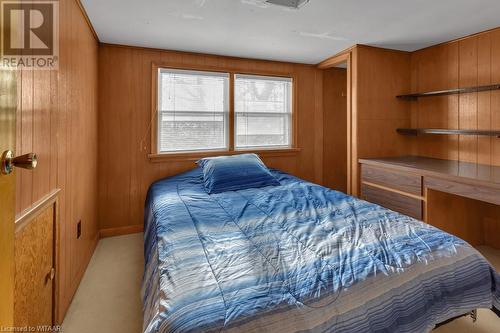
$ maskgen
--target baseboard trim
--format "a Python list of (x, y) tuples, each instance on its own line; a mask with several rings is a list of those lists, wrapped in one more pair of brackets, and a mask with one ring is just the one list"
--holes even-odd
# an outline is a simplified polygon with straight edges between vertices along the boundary
[(143, 232), (143, 225), (131, 225), (133, 226), (128, 226), (112, 228), (101, 229), (99, 232), (99, 237), (102, 238), (112, 237), (117, 236), (131, 234), (142, 232)]

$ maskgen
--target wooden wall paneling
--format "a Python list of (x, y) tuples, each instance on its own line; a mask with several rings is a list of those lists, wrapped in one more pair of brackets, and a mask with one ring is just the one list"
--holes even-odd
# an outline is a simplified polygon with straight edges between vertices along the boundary
[[(81, 66), (85, 65), (82, 62), (79, 67), (76, 63), (78, 55), (77, 52), (81, 52), (77, 45), (80, 40), (78, 34), (78, 24), (72, 24), (68, 27), (69, 31), (68, 46), (70, 51), (68, 61), (68, 69), (72, 75), (67, 76), (70, 87), (65, 93), (67, 94), (67, 106), (69, 113), (68, 126), (69, 130), (67, 140), (69, 144), (69, 148), (67, 157), (69, 164), (67, 171), (67, 175), (69, 182), (68, 187), (74, 189), (81, 189), (79, 181), (81, 178), (77, 177), (78, 172), (83, 172), (83, 169), (78, 170), (75, 166), (80, 161), (76, 158), (80, 156), (81, 147), (77, 146), (79, 140), (83, 143), (85, 141), (84, 134), (80, 129), (81, 122), (78, 111), (81, 108), (78, 93), (80, 86), (75, 79), (76, 77), (81, 78)], [(78, 213), (78, 194), (72, 191), (69, 194), (67, 203), (69, 210), (67, 225), (69, 229), (67, 234), (69, 247), (69, 266), (68, 264), (70, 288), (73, 284), (77, 277), (79, 266), (77, 258), (77, 243), (76, 236), (77, 224), (80, 217)], [(68, 19), (72, 22), (78, 22), (78, 12), (76, 7), (68, 6)], [(79, 138), (74, 133), (79, 132)]]
[[(306, 66), (295, 66), (294, 70), (297, 74), (296, 91), (301, 94), (297, 99), (296, 97), (298, 122), (300, 125), (297, 129), (298, 146), (305, 149), (301, 152), (301, 158), (305, 159), (309, 163), (300, 163), (296, 165), (297, 170), (291, 170), (291, 172), (301, 176), (303, 178), (313, 182), (316, 180), (315, 169), (315, 162), (323, 163), (317, 160), (315, 156), (316, 149), (315, 148), (315, 136), (317, 133), (317, 125), (315, 121), (316, 116), (315, 107), (316, 94), (315, 87), (315, 79), (317, 68)], [(322, 174), (316, 175), (322, 178)], [(317, 166), (322, 169), (322, 166)]]
[[(22, 128), (21, 137), (17, 140), (16, 144), (18, 148), (16, 152), (20, 155), (34, 151), (33, 150), (33, 69), (22, 69), (22, 85), (21, 90), (22, 98), (20, 110), (18, 110), (18, 121), (22, 121), (21, 128)], [(20, 177), (20, 187), (16, 189), (16, 201), (20, 202), (19, 208), (29, 207), (33, 201), (33, 174), (31, 171), (22, 169), (17, 171), (17, 177)]]
[[(77, 66), (76, 68), (74, 58), (78, 50), (76, 36), (77, 25), (70, 24), (66, 27), (68, 30), (68, 64), (66, 68), (69, 72), (66, 78), (69, 89), (61, 93), (66, 93), (66, 109), (68, 113), (67, 124), (67, 134), (66, 138), (67, 144), (67, 148), (66, 157), (68, 161), (66, 172), (67, 182), (66, 186), (71, 189), (79, 188), (76, 180), (74, 171), (75, 155), (78, 153), (79, 147), (75, 147), (75, 136), (72, 135), (73, 131), (77, 131), (77, 118), (78, 101), (76, 98), (76, 86), (74, 86), (73, 75), (80, 75)], [(76, 203), (75, 201), (76, 197), (73, 191), (68, 191), (66, 199), (67, 214), (66, 219), (67, 232), (65, 236), (67, 244), (67, 261), (66, 272), (69, 276), (68, 281), (70, 290), (76, 276), (77, 268), (75, 264), (74, 258), (76, 258), (75, 244), (76, 240)], [(69, 22), (74, 22), (75, 18), (73, 9), (68, 5), (66, 14)], [(67, 300), (71, 303), (70, 299)]]
[[(97, 240), (97, 212), (96, 203), (97, 181), (97, 56), (98, 44), (76, 0), (60, 2), (60, 61), (58, 70), (49, 71), (41, 70), (22, 70), (18, 73), (20, 94), (18, 102), (17, 146), (16, 153), (21, 154), (31, 152), (37, 153), (39, 158), (38, 168), (33, 171), (18, 170), (16, 177), (18, 199), (16, 203), (16, 212), (18, 216), (29, 210), (34, 203), (55, 189), (60, 189), (59, 200), (60, 231), (61, 235), (59, 259), (61, 263), (57, 278), (59, 287), (57, 321), (61, 322), (65, 312), (79, 283)], [(82, 237), (76, 240), (76, 223), (82, 219)]]
[[(68, 210), (67, 206), (69, 188), (67, 181), (67, 165), (68, 147), (67, 140), (69, 129), (67, 125), (68, 114), (67, 107), (67, 97), (64, 92), (69, 88), (67, 83), (68, 67), (68, 62), (64, 60), (69, 58), (69, 47), (62, 47), (68, 43), (68, 34), (69, 24), (67, 19), (60, 19), (60, 58), (59, 69), (57, 75), (57, 79), (54, 83), (57, 87), (57, 94), (56, 99), (57, 107), (53, 109), (56, 113), (56, 125), (55, 130), (57, 133), (57, 155), (52, 157), (57, 159), (56, 174), (56, 186), (61, 189), (59, 196), (60, 206), (59, 205), (60, 228), (60, 245), (58, 254), (60, 266), (57, 272), (57, 276), (59, 291), (59, 303), (62, 308), (65, 304), (69, 304), (69, 299), (70, 279), (67, 270), (69, 270), (69, 243), (67, 235), (70, 228), (67, 225), (69, 208)], [(68, 16), (66, 4), (59, 7), (61, 18), (67, 18)], [(56, 317), (62, 321), (64, 311), (58, 308)]]
[[(478, 85), (488, 85), (492, 84), (491, 77), (491, 35), (487, 34), (477, 36), (477, 43)], [(477, 93), (477, 128), (483, 130), (492, 130), (491, 123), (491, 91), (486, 91)], [(487, 137), (478, 137), (477, 156), (477, 162), (483, 164), (491, 164), (491, 147), (492, 141), (497, 138)]]
[[(151, 95), (152, 80), (148, 80), (146, 84), (135, 87), (135, 94), (132, 105), (133, 113), (132, 113), (134, 121), (137, 125), (132, 128), (131, 136), (132, 138), (132, 147), (133, 151), (131, 157), (130, 198), (130, 216), (139, 216), (143, 214), (144, 206), (142, 199), (143, 193), (146, 193), (148, 184), (144, 183), (142, 174), (145, 166), (149, 163), (148, 156), (151, 146), (150, 142), (151, 138), (149, 134), (151, 128), (156, 125), (156, 118), (153, 119), (150, 114), (152, 100), (145, 105), (142, 101), (147, 100)], [(150, 59), (158, 56), (158, 52), (140, 52), (136, 49), (134, 53), (134, 58), (137, 63), (133, 70), (134, 80), (140, 81), (143, 76), (151, 72), (151, 63)], [(136, 224), (142, 229), (142, 221), (138, 221)]]
[(347, 69), (337, 68), (330, 68), (323, 71), (323, 111), (324, 115), (323, 128), (323, 154), (324, 158), (323, 163), (323, 182), (325, 186), (347, 193), (347, 90)]
[[(477, 38), (472, 38), (463, 40), (459, 42), (459, 87), (476, 86), (478, 83), (478, 43)], [(478, 93), (469, 93), (459, 95), (459, 129), (477, 129), (477, 121)], [(478, 140), (477, 136), (459, 136), (459, 160), (470, 162), (477, 162)]]
[(358, 49), (354, 48), (350, 53), (348, 60), (348, 69), (347, 67), (348, 83), (350, 79), (350, 84), (348, 84), (348, 99), (352, 103), (348, 104), (347, 127), (347, 138), (348, 142), (347, 159), (348, 159), (347, 166), (347, 177), (348, 181), (347, 188), (347, 194), (356, 196), (359, 192), (358, 177), (359, 168), (358, 167), (358, 139), (357, 135), (358, 127), (358, 111), (357, 113), (358, 105), (358, 91), (357, 86), (359, 78), (358, 77)]
[(99, 42), (99, 39), (97, 34), (93, 27), (90, 19), (85, 9), (80, 0), (75, 0), (76, 3), (80, 12), (84, 19), (86, 23), (86, 25), (85, 29), (90, 29), (91, 32), (94, 40), (98, 42)]
[[(72, 68), (76, 69), (76, 74), (71, 76), (71, 85), (76, 88), (70, 90), (74, 109), (72, 120), (74, 130), (71, 134), (72, 146), (72, 165), (71, 169), (75, 189), (72, 193), (73, 222), (70, 234), (72, 238), (73, 253), (71, 267), (73, 268), (71, 285), (72, 290), (76, 290), (90, 260), (98, 239), (97, 206), (96, 198), (97, 188), (97, 161), (96, 157), (98, 149), (97, 142), (97, 72), (98, 46), (94, 37), (88, 26), (85, 18), (82, 14), (78, 6), (72, 6), (73, 20), (79, 24), (73, 24), (73, 41)], [(78, 220), (82, 222), (82, 233), (80, 238), (76, 240), (76, 232)], [(82, 168), (82, 163), (89, 155), (94, 157), (88, 160)], [(78, 45), (84, 45), (84, 49), (79, 49)]]
[[(414, 91), (429, 91), (450, 88), (454, 88), (458, 86), (458, 48), (454, 45), (443, 45), (438, 47), (425, 49), (412, 54), (413, 70), (413, 74), (417, 76), (412, 78)], [(447, 128), (458, 129), (458, 96), (439, 96), (428, 98), (422, 98), (415, 102), (411, 102), (414, 115), (413, 114), (412, 126), (417, 127), (440, 128)], [(430, 157), (456, 159), (458, 158), (458, 136), (421, 136), (417, 138), (416, 149), (418, 155)]]
[[(15, 156), (20, 155), (22, 151), (22, 145), (21, 143), (23, 135), (22, 125), (23, 125), (22, 117), (23, 97), (22, 93), (23, 81), (22, 79), (23, 71), (19, 69), (16, 73), (17, 83), (16, 81), (17, 91), (17, 98), (16, 121), (16, 137)], [(22, 202), (20, 198), (20, 190), (22, 183), (22, 178), (18, 171), (15, 171), (16, 175), (16, 189), (15, 212), (16, 214), (22, 210)]]
[[(315, 78), (314, 97), (315, 95), (314, 112), (315, 127), (314, 136), (314, 153), (315, 159), (314, 164), (315, 168), (314, 172), (315, 176), (315, 182), (319, 184), (324, 184), (324, 142), (325, 130), (323, 125), (324, 123), (324, 111), (323, 106), (324, 98), (323, 100), (324, 92), (323, 88), (324, 82), (324, 73), (320, 70), (315, 70)], [(343, 166), (340, 167), (345, 170), (347, 164), (345, 155), (340, 155), (339, 158), (342, 162)], [(345, 133), (346, 123), (346, 117), (343, 117), (343, 127)], [(344, 152), (346, 149), (346, 144), (344, 141)], [(347, 113), (347, 109), (345, 107), (345, 114)], [(298, 127), (295, 123), (295, 128), (299, 128)], [(345, 192), (346, 188), (344, 187), (343, 191)], [(341, 146), (339, 150), (342, 150)], [(345, 173), (343, 177), (346, 177)]]
[(50, 113), (49, 111), (50, 123), (49, 125), (50, 129), (50, 137), (49, 168), (49, 188), (51, 189), (58, 188), (57, 183), (58, 179), (57, 175), (58, 165), (58, 155), (60, 140), (60, 134), (59, 119), (60, 115), (58, 95), (58, 77), (59, 79), (58, 71), (52, 70), (50, 73)]
[(70, 169), (72, 165), (71, 152), (72, 145), (71, 138), (71, 130), (72, 116), (74, 112), (70, 91), (71, 87), (71, 78), (70, 74), (72, 62), (71, 64), (73, 42), (72, 37), (72, 26), (69, 22), (73, 20), (70, 9), (68, 5), (64, 9), (64, 15), (68, 21), (65, 21), (64, 36), (61, 41), (66, 43), (65, 56), (66, 61), (61, 61), (60, 65), (65, 66), (59, 70), (62, 76), (60, 83), (64, 86), (59, 89), (60, 94), (64, 96), (63, 103), (60, 107), (65, 114), (63, 136), (65, 144), (62, 158), (65, 160), (63, 162), (64, 184), (61, 185), (66, 189), (64, 199), (65, 214), (61, 217), (65, 227), (65, 231), (61, 238), (61, 248), (60, 252), (62, 257), (60, 273), (64, 276), (65, 284), (62, 290), (63, 301), (60, 303), (69, 305), (71, 301), (71, 293), (72, 275), (71, 260), (73, 254), (71, 244), (74, 238), (74, 222), (72, 218), (72, 195), (71, 190), (74, 186), (71, 175)]
[[(108, 161), (104, 152), (112, 149), (109, 144), (109, 133), (105, 129), (111, 126), (112, 122), (112, 117), (104, 117), (103, 112), (111, 112), (110, 107), (111, 102), (109, 98), (102, 98), (102, 93), (100, 92), (102, 88), (107, 86), (109, 95), (111, 96), (113, 92), (113, 86), (110, 79), (112, 74), (111, 71), (104, 71), (102, 68), (104, 62), (100, 59), (104, 59), (107, 57), (108, 49), (104, 47), (99, 47), (99, 51), (98, 62), (99, 72), (98, 76), (99, 80), (99, 85), (98, 104), (101, 111), (98, 115), (98, 136), (99, 140), (98, 159), (100, 162), (99, 172), (104, 172), (101, 170), (107, 170), (108, 165)], [(97, 200), (100, 202), (107, 200), (108, 194), (108, 186), (102, 180), (102, 176), (101, 174), (98, 184)], [(103, 229), (99, 222), (108, 218), (106, 211), (100, 211), (100, 204), (98, 204), (98, 213), (99, 229)]]
[(39, 162), (39, 166), (32, 171), (33, 189), (32, 200), (37, 201), (50, 191), (49, 183), (50, 179), (49, 175), (50, 171), (50, 82), (50, 71), (41, 70), (33, 71), (33, 125), (32, 129), (33, 143), (32, 151), (36, 152)]
[[(131, 176), (131, 184), (135, 190), (131, 199), (130, 205), (135, 208), (131, 212), (131, 216), (142, 216), (144, 207), (144, 195), (147, 191), (149, 186), (153, 180), (161, 177), (162, 170), (165, 171), (165, 165), (159, 164), (152, 167), (153, 172), (145, 177), (142, 170), (147, 170), (151, 163), (148, 158), (149, 151), (151, 145), (150, 141), (152, 137), (148, 134), (149, 130), (157, 125), (157, 119), (151, 119), (149, 111), (153, 102), (149, 97), (152, 89), (151, 80), (148, 80), (148, 84), (143, 85), (137, 92), (139, 93), (136, 97), (133, 102), (137, 106), (135, 114), (137, 125), (137, 131), (139, 140), (149, 139), (146, 143), (139, 141), (139, 146), (135, 140), (132, 144), (136, 147), (132, 155), (137, 161), (137, 168)], [(140, 81), (142, 77), (147, 76), (150, 71), (152, 59), (161, 59), (161, 61), (168, 61), (162, 57), (162, 53), (154, 51), (137, 49), (132, 51), (137, 62), (136, 75), (136, 79)], [(182, 57), (177, 55), (171, 60), (177, 62), (182, 62)], [(138, 219), (134, 224), (142, 227), (143, 221)], [(149, 100), (147, 104), (142, 103), (145, 100)]]
[[(491, 47), (491, 59), (490, 57), (491, 65), (491, 81), (495, 83), (500, 82), (500, 30), (497, 30), (490, 33), (491, 41), (490, 43)], [(491, 127), (494, 129), (500, 129), (500, 91), (491, 91), (491, 102), (490, 106), (491, 118)], [(492, 139), (491, 146), (491, 164), (499, 166), (500, 164), (500, 139)]]
[[(451, 89), (459, 86), (459, 48), (458, 44), (447, 45), (447, 62), (445, 66), (447, 69), (447, 86)], [(455, 129), (459, 129), (459, 95), (450, 95), (447, 99), (447, 110), (439, 111), (448, 115), (447, 128)], [(454, 136), (447, 136), (447, 148), (445, 153), (442, 158), (454, 160), (458, 160), (459, 154), (459, 135)]]
[[(69, 304), (73, 295), (77, 288), (97, 242), (97, 206), (96, 202), (97, 182), (97, 165), (96, 158), (87, 158), (97, 154), (97, 56), (98, 45), (78, 5), (74, 3), (68, 8), (69, 12), (68, 19), (71, 19), (70, 25), (68, 46), (70, 50), (67, 69), (70, 71), (66, 77), (68, 86), (66, 101), (69, 113), (68, 118), (71, 130), (68, 134), (67, 142), (69, 142), (67, 149), (68, 166), (67, 177), (72, 187), (68, 195), (69, 202), (67, 208), (69, 208), (66, 234), (70, 256), (69, 264), (70, 274), (69, 287), (67, 295)], [(82, 224), (82, 235), (78, 240), (76, 234), (77, 224), (80, 220)]]
[[(420, 58), (417, 53), (412, 53), (410, 57), (410, 82), (411, 92), (416, 92), (420, 91), (419, 86), (419, 64)], [(418, 103), (412, 102), (414, 103), (410, 103), (410, 123), (412, 128), (419, 128), (419, 123), (418, 118), (419, 114), (418, 110), (419, 110)], [(411, 146), (411, 155), (418, 155), (418, 140), (414, 140)]]
[[(33, 97), (33, 90), (34, 86), (33, 75), (33, 69), (27, 68), (19, 69), (21, 81), (19, 94), (22, 95), (18, 105), (17, 118), (16, 122), (21, 122), (21, 131), (16, 139), (16, 154), (20, 155), (31, 152), (33, 148), (33, 108), (34, 104)], [(16, 173), (16, 178), (19, 178), (19, 187), (16, 187), (16, 214), (19, 213), (22, 207), (29, 207), (33, 201), (33, 173), (28, 170), (18, 170)], [(23, 51), (23, 55), (32, 55), (32, 51), (28, 50)], [(26, 191), (21, 192), (19, 188), (25, 188)]]
[[(354, 118), (348, 129), (352, 132), (350, 136), (355, 143), (350, 152), (352, 160), (357, 162), (357, 158), (406, 155), (410, 154), (477, 163), (500, 165), (500, 140), (496, 138), (485, 138), (474, 136), (419, 136), (415, 138), (400, 138), (394, 136), (395, 128), (410, 125), (414, 127), (431, 127), (455, 129), (500, 129), (500, 92), (496, 91), (424, 98), (411, 102), (394, 102), (397, 91), (421, 92), (496, 83), (500, 82), (500, 29), (491, 31), (414, 52), (410, 55), (411, 59), (408, 68), (401, 54), (397, 57), (395, 52), (358, 45), (352, 50), (353, 66), (353, 83), (352, 100)], [(430, 191), (430, 201), (436, 200), (428, 213), (431, 220), (438, 226), (442, 223), (443, 227), (477, 245), (484, 243), (495, 247), (495, 236), (489, 242), (481, 237), (483, 227), (489, 234), (496, 234), (499, 227), (498, 206), (463, 198), (443, 197), (436, 191)], [(353, 193), (356, 195), (359, 169), (351, 167)], [(449, 211), (449, 206), (459, 205), (458, 213)], [(458, 224), (452, 222), (457, 214)]]
[[(500, 28), (421, 50), (412, 53), (412, 91), (422, 91), (499, 83), (500, 76)], [(500, 91), (488, 91), (486, 92), (427, 98), (421, 98), (416, 102), (412, 102), (412, 127), (443, 127), (453, 129), (477, 128), (482, 129), (500, 129)], [(496, 138), (490, 138), (470, 136), (446, 136), (418, 136), (417, 141), (417, 155), (475, 162), (487, 164), (500, 165), (500, 141)], [(447, 115), (447, 122), (444, 117), (440, 119), (441, 115)]]
[(411, 61), (410, 54), (406, 52), (388, 50), (365, 46), (356, 46), (357, 56), (354, 66), (356, 73), (355, 82), (353, 86), (356, 91), (353, 102), (353, 112), (356, 122), (356, 132), (353, 132), (357, 140), (356, 149), (352, 157), (356, 162), (352, 170), (353, 186), (353, 193), (357, 194), (359, 190), (359, 166), (357, 162), (359, 158), (406, 155), (412, 150), (413, 138), (402, 136), (396, 133), (397, 128), (410, 126), (411, 120), (411, 110), (407, 102), (396, 99), (395, 97), (405, 91), (409, 91), (411, 87)]
[[(75, 29), (73, 33), (75, 40), (75, 45), (85, 45), (80, 54), (76, 52), (80, 48), (74, 47), (75, 53), (72, 58), (73, 66), (76, 70), (76, 75), (72, 76), (73, 84), (77, 88), (71, 91), (74, 92), (75, 108), (78, 112), (73, 112), (75, 127), (78, 131), (71, 133), (74, 143), (73, 147), (77, 147), (74, 157), (72, 170), (77, 190), (73, 192), (74, 197), (73, 238), (76, 234), (77, 221), (82, 221), (82, 234), (79, 240), (72, 242), (75, 246), (73, 258), (83, 258), (76, 261), (71, 266), (75, 268), (72, 285), (77, 287), (83, 275), (94, 250), (98, 237), (97, 208), (96, 196), (97, 190), (97, 153), (98, 149), (97, 142), (97, 70), (98, 48), (95, 38), (88, 26), (86, 20), (78, 6), (72, 6), (74, 21), (80, 23), (75, 25)], [(79, 168), (87, 156), (95, 156), (86, 162), (85, 168)], [(83, 112), (79, 110), (88, 110), (91, 112)]]
[[(411, 53), (411, 92), (416, 92), (423, 91), (422, 84), (419, 80), (422, 74), (423, 70), (422, 62), (423, 62), (422, 56), (417, 52)], [(421, 127), (420, 114), (420, 106), (419, 101), (411, 102), (411, 123), (412, 127), (417, 128)], [(421, 138), (417, 138), (416, 143), (414, 145), (418, 155), (423, 154), (421, 155), (425, 156), (421, 151), (420, 146), (420, 142)]]
[[(108, 88), (107, 95), (99, 94), (99, 101), (108, 100), (99, 108), (104, 111), (99, 114), (100, 120), (99, 125), (101, 142), (99, 151), (101, 155), (102, 167), (100, 171), (102, 179), (106, 179), (106, 187), (104, 191), (99, 191), (99, 203), (104, 203), (100, 207), (100, 216), (99, 221), (107, 221), (113, 218), (119, 220), (126, 221), (129, 215), (130, 199), (130, 160), (133, 159), (132, 149), (138, 145), (130, 135), (133, 130), (131, 109), (135, 103), (126, 96), (133, 96), (131, 79), (138, 79), (131, 76), (133, 68), (138, 65), (133, 59), (133, 49), (124, 49), (115, 56), (112, 63), (104, 66), (111, 66), (112, 70), (103, 68), (103, 62), (100, 63), (100, 73), (109, 70), (111, 75), (101, 75), (100, 86)], [(110, 151), (114, 151), (120, 146), (120, 154), (109, 155)], [(141, 119), (149, 124), (149, 114)], [(109, 209), (102, 209), (104, 204)], [(114, 216), (108, 216), (108, 212)], [(101, 224), (101, 228), (107, 227)], [(136, 84), (137, 89), (140, 84)], [(112, 109), (109, 105), (113, 105)]]
[[(120, 233), (120, 228), (127, 230), (138, 230), (143, 223), (143, 210), (146, 193), (150, 184), (156, 180), (194, 168), (194, 161), (174, 159), (153, 163), (149, 158), (151, 143), (150, 130), (157, 122), (151, 123), (151, 70), (153, 62), (166, 66), (201, 67), (247, 73), (265, 73), (279, 75), (292, 75), (296, 78), (297, 104), (297, 136), (298, 146), (302, 149), (298, 152), (281, 156), (263, 156), (265, 163), (271, 167), (281, 169), (312, 181), (322, 181), (322, 169), (321, 154), (315, 154), (322, 149), (322, 132), (315, 130), (322, 121), (322, 100), (320, 101), (322, 74), (314, 66), (226, 57), (170, 51), (128, 47), (103, 44), (99, 49), (99, 151), (99, 189), (98, 193), (100, 229), (104, 229), (106, 233)], [(116, 147), (120, 147), (120, 153), (116, 154)]]

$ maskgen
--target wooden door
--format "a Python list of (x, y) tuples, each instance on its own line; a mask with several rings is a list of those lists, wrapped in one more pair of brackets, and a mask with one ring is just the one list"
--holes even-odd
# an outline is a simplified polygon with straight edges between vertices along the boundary
[[(15, 197), (15, 178), (14, 174), (5, 175), (0, 172), (0, 296), (0, 327), (13, 327), (14, 274), (14, 241)], [(7, 150), (14, 150), (15, 145), (16, 115), (16, 105), (17, 101), (16, 92), (16, 72), (0, 68), (0, 156)]]

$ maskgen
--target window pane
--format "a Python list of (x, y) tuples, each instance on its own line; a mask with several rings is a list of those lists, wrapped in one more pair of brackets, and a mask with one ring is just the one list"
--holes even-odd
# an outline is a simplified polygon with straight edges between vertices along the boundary
[(289, 146), (290, 140), (289, 134), (290, 132), (290, 114), (264, 114), (236, 113), (236, 146), (240, 148), (262, 147), (281, 146)]
[(160, 152), (203, 150), (227, 149), (228, 101), (228, 74), (224, 73), (196, 72), (190, 71), (159, 69), (158, 109), (159, 117), (158, 131), (159, 135), (158, 142)]
[(209, 113), (197, 114), (189, 112), (161, 112), (160, 132), (161, 134), (159, 140), (160, 151), (182, 151), (205, 150), (222, 149), (226, 148), (226, 140), (225, 129), (227, 126), (227, 114), (223, 113)]
[(267, 147), (291, 147), (291, 130), (292, 94), (292, 80), (289, 78), (267, 77), (259, 76), (236, 75), (235, 80), (235, 111), (236, 119), (235, 134), (236, 138), (235, 142), (236, 148)]

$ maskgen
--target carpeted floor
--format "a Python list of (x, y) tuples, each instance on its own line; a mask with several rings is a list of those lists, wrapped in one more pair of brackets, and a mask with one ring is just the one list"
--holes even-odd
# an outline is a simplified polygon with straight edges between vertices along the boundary
[(85, 274), (68, 311), (62, 326), (64, 333), (138, 333), (142, 331), (142, 303), (140, 297), (140, 289), (143, 271), (143, 233), (110, 238), (100, 240)]
[[(79, 288), (68, 311), (63, 326), (63, 333), (86, 333), (95, 332), (118, 333), (140, 333), (142, 328), (142, 307), (140, 297), (140, 288), (143, 270), (143, 234), (138, 234), (103, 239), (99, 243)], [(471, 318), (462, 318), (441, 327), (433, 332), (442, 333), (496, 333), (500, 332), (500, 320), (490, 310), (479, 310), (477, 323), (472, 323)], [(500, 251), (484, 247), (479, 249), (500, 272)]]

